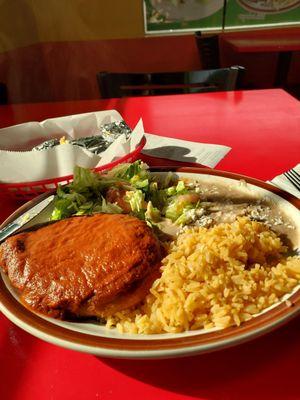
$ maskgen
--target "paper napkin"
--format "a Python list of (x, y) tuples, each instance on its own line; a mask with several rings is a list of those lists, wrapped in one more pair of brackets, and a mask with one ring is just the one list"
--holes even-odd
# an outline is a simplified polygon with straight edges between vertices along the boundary
[(214, 168), (219, 162), (231, 149), (230, 147), (217, 144), (211, 144), (195, 142), (177, 139), (145, 133), (146, 139), (147, 141), (142, 153), (149, 156), (189, 163), (194, 163), (209, 167)]
[[(271, 180), (270, 183), (292, 194), (298, 198), (300, 198), (300, 192), (287, 178), (284, 174), (280, 174)], [(293, 168), (293, 169), (300, 174), (300, 163)]]

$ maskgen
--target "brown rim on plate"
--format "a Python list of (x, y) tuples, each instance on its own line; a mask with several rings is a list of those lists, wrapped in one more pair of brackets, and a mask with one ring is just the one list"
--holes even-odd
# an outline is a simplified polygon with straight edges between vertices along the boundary
[[(300, 289), (289, 298), (289, 302), (283, 302), (272, 309), (244, 323), (238, 327), (232, 327), (217, 331), (178, 337), (162, 339), (133, 339), (126, 337), (126, 339), (97, 336), (91, 334), (74, 331), (52, 323), (42, 318), (26, 308), (14, 298), (1, 277), (0, 282), (0, 307), (7, 316), (18, 325), (22, 325), (22, 328), (45, 340), (59, 344), (63, 346), (100, 355), (122, 357), (122, 352), (124, 357), (144, 357), (142, 358), (177, 356), (182, 354), (199, 353), (226, 347), (240, 343), (270, 331), (281, 325), (300, 313)], [(184, 167), (178, 168), (167, 167), (150, 169), (154, 172), (170, 170), (176, 172), (193, 173), (219, 176), (236, 180), (242, 179), (251, 184), (265, 189), (279, 195), (300, 210), (300, 200), (285, 192), (262, 181), (236, 174), (203, 168)], [(25, 204), (13, 213), (0, 227), (1, 229), (19, 215), (25, 212), (50, 194), (44, 194)]]

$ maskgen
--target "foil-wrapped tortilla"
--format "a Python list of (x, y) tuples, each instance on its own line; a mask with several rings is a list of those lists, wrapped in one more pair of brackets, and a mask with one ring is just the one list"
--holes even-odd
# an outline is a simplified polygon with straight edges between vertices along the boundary
[(132, 132), (129, 126), (123, 121), (119, 122), (115, 122), (104, 124), (100, 126), (99, 135), (92, 136), (69, 140), (64, 138), (60, 139), (51, 139), (44, 142), (36, 146), (32, 150), (36, 151), (45, 150), (61, 144), (66, 143), (79, 146), (87, 149), (95, 154), (99, 154), (106, 150), (120, 135), (124, 134), (128, 140)]

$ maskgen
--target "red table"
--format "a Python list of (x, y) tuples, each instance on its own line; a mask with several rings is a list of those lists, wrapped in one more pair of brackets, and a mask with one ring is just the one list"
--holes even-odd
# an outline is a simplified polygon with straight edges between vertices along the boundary
[[(299, 373), (300, 345), (299, 337), (300, 325), (299, 318), (275, 332), (247, 344), (215, 353), (182, 359), (148, 361), (103, 359), (63, 349), (43, 342), (22, 331), (1, 315), (0, 320), (0, 399), (44, 400), (111, 399), (185, 399), (194, 398), (214, 400), (263, 399), (278, 399), (291, 400), (300, 399)], [(217, 93), (92, 101), (14, 105), (0, 107), (0, 127), (32, 120), (40, 120), (55, 116), (113, 108), (118, 110), (132, 127), (142, 116), (146, 132), (202, 142), (222, 144), (232, 146), (232, 150), (217, 168), (249, 175), (266, 180), (299, 163), (300, 145), (300, 103), (282, 90), (262, 90), (258, 91)], [(17, 204), (1, 202), (0, 219), (16, 208)]]
[(279, 53), (274, 84), (276, 87), (284, 85), (286, 83), (293, 53), (296, 51), (300, 51), (300, 28), (295, 28), (293, 29), (286, 29), (282, 31), (260, 31), (259, 33), (251, 32), (246, 32), (243, 34), (231, 36), (230, 34), (226, 35), (223, 35), (223, 41), (229, 45), (235, 52), (240, 53)]

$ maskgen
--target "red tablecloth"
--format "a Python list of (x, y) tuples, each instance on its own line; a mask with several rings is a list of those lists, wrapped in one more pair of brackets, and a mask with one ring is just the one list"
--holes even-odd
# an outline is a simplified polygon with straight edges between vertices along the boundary
[[(213, 400), (250, 399), (300, 399), (299, 371), (300, 349), (300, 318), (295, 320), (277, 331), (247, 344), (210, 354), (181, 359), (148, 361), (104, 359), (63, 349), (46, 343), (27, 334), (0, 315), (0, 400), (83, 399), (172, 399), (195, 398)], [(299, 163), (300, 145), (300, 103), (282, 90), (249, 91), (107, 100), (0, 106), (0, 127), (32, 120), (41, 120), (56, 116), (106, 109), (117, 109), (132, 127), (142, 116), (146, 132), (172, 137), (202, 142), (229, 145), (233, 150), (219, 163), (218, 168), (247, 175), (266, 180)], [(17, 204), (1, 201), (0, 214), (1, 220), (16, 208)]]

